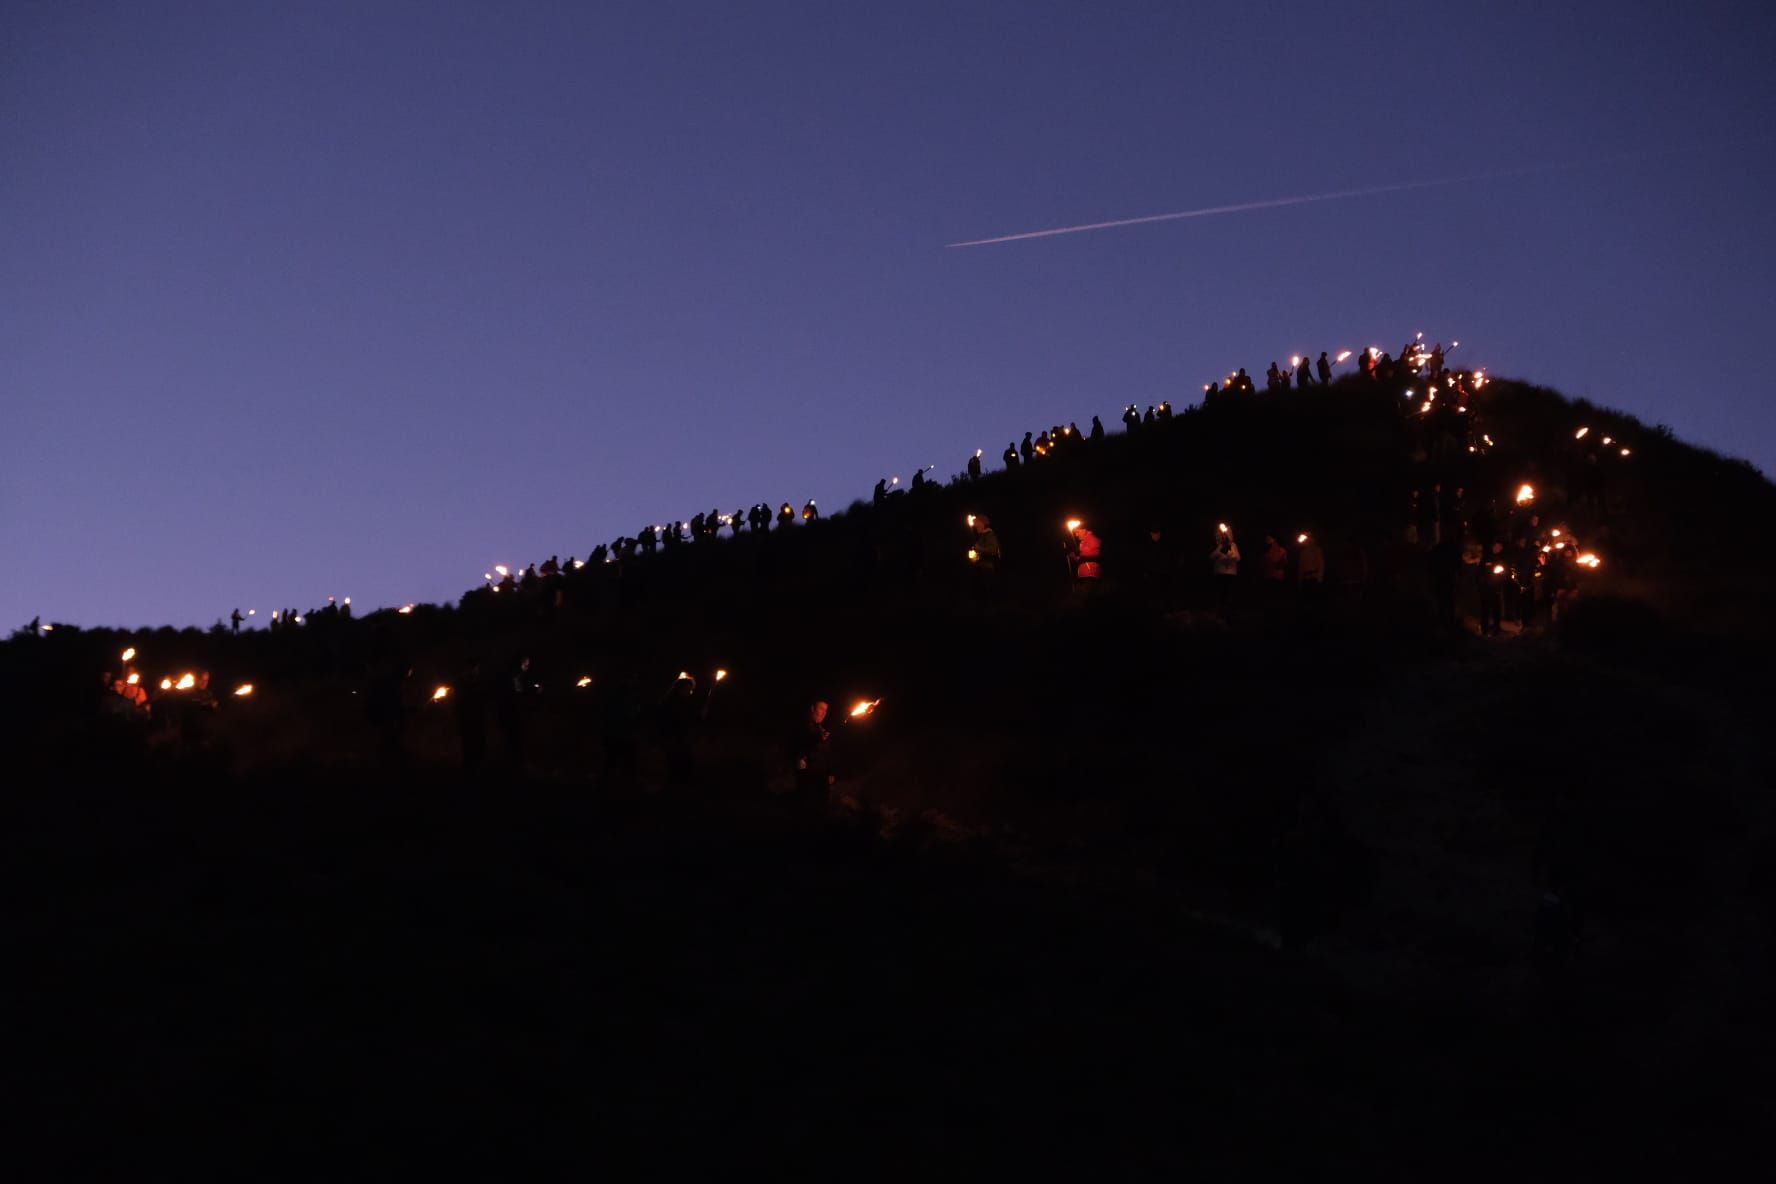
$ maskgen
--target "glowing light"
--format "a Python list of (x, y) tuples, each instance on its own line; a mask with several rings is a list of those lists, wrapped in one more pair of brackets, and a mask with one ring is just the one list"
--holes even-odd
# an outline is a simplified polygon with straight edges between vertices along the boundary
[(858, 719), (869, 715), (882, 700), (866, 700), (860, 701), (849, 711), (849, 718)]
[(159, 684), (159, 689), (165, 691), (173, 689), (173, 682), (171, 678), (163, 678)]
[(1298, 355), (1293, 355), (1291, 358), (1291, 368), (1299, 368), (1302, 358)]
[(253, 684), (249, 683), (243, 683), (236, 687), (233, 693), (234, 697), (241, 698), (249, 697), (254, 694), (255, 688)]
[(677, 675), (675, 681), (692, 681), (692, 675), (687, 671), (680, 670)]
[(1588, 426), (1580, 426), (1577, 430), (1574, 436), (1575, 440), (1582, 440), (1588, 434), (1589, 430)]
[(977, 519), (974, 514), (967, 514), (965, 517), (965, 524), (972, 529), (976, 524)]
[(399, 614), (406, 615), (410, 615), (416, 606), (411, 602), (400, 607), (396, 610)]
[(431, 696), (431, 701), (438, 702), (445, 700), (451, 692), (451, 688), (446, 685), (440, 685), (436, 687)]
[(1304, 532), (1298, 534), (1297, 539), (1297, 544), (1303, 544), (1307, 542), (1309, 538), (1308, 534)]
[(1337, 363), (1342, 363), (1352, 356), (1352, 351), (1347, 349), (1339, 353), (1334, 360)]
[(1601, 442), (1604, 446), (1608, 446), (1614, 443), (1613, 439), (1609, 436), (1603, 436)]
[(183, 690), (188, 690), (193, 688), (196, 684), (196, 677), (191, 673), (188, 672), (181, 675), (174, 685), (174, 689)]
[(1557, 538), (1561, 537), (1563, 533), (1561, 529), (1556, 528), (1551, 531), (1551, 537)]
[(975, 458), (979, 459), (983, 453), (982, 449), (977, 448), (975, 452)]
[(714, 673), (714, 680), (717, 682), (725, 681), (730, 673), (725, 669), (717, 669)]
[(1627, 448), (1622, 448), (1619, 454), (1623, 457), (1629, 457), (1631, 454), (1631, 450)]
[(1592, 569), (1594, 569), (1600, 566), (1601, 561), (1596, 554), (1589, 552), (1579, 554), (1575, 561), (1580, 565)]
[(1217, 527), (1218, 533), (1222, 534), (1226, 534), (1230, 533), (1230, 528), (1228, 524), (1224, 522), (1220, 522)]
[(1072, 533), (1078, 530), (1083, 524), (1083, 520), (1073, 518), (1066, 521), (1065, 526), (1068, 533)]
[(575, 686), (582, 689), (592, 685), (593, 679), (589, 676), (582, 676), (576, 682)]
[(509, 569), (503, 565), (495, 565), (494, 569), (502, 578), (510, 574)]
[(1497, 575), (1503, 575), (1505, 572), (1505, 568), (1503, 564), (1497, 564), (1495, 563), (1492, 568), (1492, 574)]
[(1536, 494), (1532, 485), (1525, 483), (1518, 488), (1515, 497), (1516, 504), (1523, 505), (1534, 501)]
[(978, 550), (971, 548), (966, 551), (966, 559), (971, 563), (978, 562), (979, 557)]
[(131, 672), (125, 680), (128, 685), (134, 686), (139, 684), (141, 675), (137, 672)]
[(128, 647), (121, 653), (121, 661), (128, 662), (135, 658), (137, 651), (135, 647)]

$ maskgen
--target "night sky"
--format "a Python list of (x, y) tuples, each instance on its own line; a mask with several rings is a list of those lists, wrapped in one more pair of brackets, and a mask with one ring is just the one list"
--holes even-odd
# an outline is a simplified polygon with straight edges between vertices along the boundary
[[(0, 17), (0, 627), (43, 618), (92, 625), (187, 624), (351, 594), (357, 608), (455, 598), (493, 565), (569, 555), (669, 517), (814, 496), (828, 512), (925, 463), (947, 477), (979, 446), (991, 460), (1025, 430), (1165, 399), (1193, 401), (1207, 379), (1296, 353), (1459, 337), (1458, 361), (1610, 403), (1776, 473), (1776, 401), (1767, 354), (1776, 313), (1776, 77), (1766, 65), (1776, 31), (1771, 5), (1441, 4), (877, 4), (123, 3), (12, 3)], [(1519, 168), (1539, 171), (1344, 200), (965, 249), (944, 244), (1064, 225)]]

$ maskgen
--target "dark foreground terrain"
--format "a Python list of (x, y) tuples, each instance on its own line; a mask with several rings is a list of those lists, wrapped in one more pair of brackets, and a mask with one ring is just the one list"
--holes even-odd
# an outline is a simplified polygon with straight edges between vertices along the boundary
[[(1586, 1178), (1627, 1167), (1689, 1172), (1763, 1156), (1769, 1120), (1769, 830), (1738, 796), (1765, 774), (1766, 749), (1709, 735), (1713, 697), (1684, 714), (1633, 670), (1609, 669), (1526, 640), (1403, 672), (1379, 687), (1401, 720), (1316, 755), (1342, 789), (1338, 823), (1294, 825), (1213, 865), (1249, 864), (1256, 890), (1234, 914), (1202, 909), (1202, 871), (1142, 855), (1140, 844), (890, 826), (868, 809), (817, 816), (751, 786), (707, 776), (695, 789), (598, 798), (582, 780), (426, 768), (400, 774), (322, 768), (235, 776), (199, 760), (107, 752), (101, 742), (30, 766), (9, 796), (8, 861), (19, 888), (10, 922), (28, 1004), (14, 1014), (28, 1053), (14, 1062), (66, 1165), (134, 1178), (194, 1170), (311, 1177), (449, 1165), (505, 1175), (640, 1156), (655, 1170), (1075, 1170), (1117, 1176), (1196, 1167), (1227, 1175), (1363, 1168), (1391, 1179), (1483, 1173)], [(1536, 955), (1537, 867), (1550, 843), (1579, 854), (1568, 877), (1587, 904), (1585, 935), (1559, 963)], [(1545, 796), (1558, 781), (1571, 805), (1549, 839)], [(1572, 745), (1594, 754), (1598, 782), (1572, 783)], [(1241, 788), (1220, 779), (1175, 790), (1182, 801)], [(1496, 777), (1476, 751), (1496, 743), (1508, 753)], [(1104, 828), (1092, 809), (1074, 805), (1080, 828)]]

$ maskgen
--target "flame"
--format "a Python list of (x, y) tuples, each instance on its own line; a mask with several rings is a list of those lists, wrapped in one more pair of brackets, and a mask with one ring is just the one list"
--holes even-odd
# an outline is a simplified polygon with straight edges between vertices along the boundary
[(849, 718), (857, 719), (869, 715), (882, 700), (861, 700), (849, 711)]
[(1505, 571), (1504, 565), (1495, 563), (1492, 568), (1492, 573), (1495, 575), (1502, 575)]
[(1608, 436), (1603, 436), (1601, 442), (1604, 446), (1609, 446), (1614, 442), (1612, 438)]
[(1299, 368), (1301, 362), (1301, 358), (1298, 354), (1291, 356), (1291, 368)]
[(1532, 485), (1526, 483), (1520, 486), (1516, 493), (1515, 498), (1516, 503), (1520, 505), (1527, 504), (1534, 501), (1536, 494)]
[(181, 676), (174, 685), (175, 689), (182, 690), (192, 689), (196, 683), (196, 677), (191, 673), (188, 672), (181, 675)]
[(253, 684), (249, 683), (243, 683), (234, 689), (233, 696), (243, 698), (248, 697), (254, 694), (255, 688)]
[(1083, 520), (1073, 518), (1066, 521), (1065, 526), (1068, 533), (1076, 532), (1083, 524)]
[(451, 688), (446, 685), (438, 685), (431, 696), (431, 701), (436, 702), (442, 701), (448, 697), (451, 692)]
[(1352, 351), (1347, 349), (1339, 353), (1334, 360), (1337, 363), (1342, 363), (1352, 356)]
[(1588, 426), (1582, 426), (1577, 429), (1574, 437), (1576, 441), (1584, 438), (1588, 434), (1589, 430)]
[(982, 456), (983, 450), (979, 448), (977, 448), (974, 455), (977, 459)]
[(256, 609), (249, 608), (247, 615), (251, 617), (256, 615)]
[(1587, 552), (1578, 555), (1575, 561), (1580, 565), (1589, 568), (1594, 569), (1600, 566), (1601, 561), (1595, 553)]
[(1631, 450), (1627, 448), (1622, 448), (1619, 454), (1623, 457), (1629, 457), (1631, 454)]
[(1225, 534), (1231, 533), (1228, 523), (1222, 522), (1217, 524), (1218, 533)]
[(1303, 544), (1308, 541), (1309, 536), (1306, 532), (1298, 533), (1297, 540), (1297, 544)]
[(977, 519), (975, 514), (967, 514), (965, 517), (965, 524), (971, 528), (975, 526)]
[(171, 678), (163, 678), (159, 684), (159, 689), (165, 691), (173, 689), (173, 682)]
[(966, 553), (967, 560), (972, 563), (978, 561), (979, 557), (978, 551), (971, 547)]
[(134, 686), (139, 684), (141, 675), (137, 672), (130, 672), (125, 680), (128, 685)]
[(592, 685), (593, 679), (589, 676), (582, 676), (577, 681), (575, 685), (579, 688), (585, 688)]
[(1551, 531), (1551, 537), (1558, 538), (1563, 534), (1562, 529), (1556, 528)]
[(128, 662), (134, 659), (137, 653), (136, 648), (132, 646), (125, 649), (121, 655), (122, 662)]
[(410, 615), (416, 606), (411, 602), (397, 609), (397, 613), (404, 615)]
[(726, 669), (718, 669), (714, 673), (714, 681), (719, 682), (724, 681), (728, 677), (729, 673)]

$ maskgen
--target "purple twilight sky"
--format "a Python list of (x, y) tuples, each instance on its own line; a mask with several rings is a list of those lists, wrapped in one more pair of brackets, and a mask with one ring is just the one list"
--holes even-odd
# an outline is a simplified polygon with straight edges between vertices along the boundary
[[(1765, 364), (1776, 307), (1776, 79), (1767, 66), (1776, 17), (1762, 4), (840, 4), (383, 2), (14, 3), (0, 15), (0, 627), (42, 617), (88, 624), (209, 623), (235, 607), (307, 606), (350, 593), (359, 608), (455, 597), (492, 565), (570, 554), (669, 516), (814, 496), (830, 511), (923, 463), (952, 474), (976, 446), (996, 454), (1025, 429), (1199, 392), (1207, 378), (1299, 351), (1460, 337), (1460, 359), (1617, 405), (1776, 473), (1776, 405)], [(1326, 202), (958, 250), (944, 244), (1056, 226), (1518, 168), (1538, 172)]]

